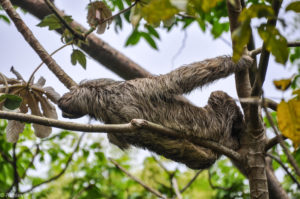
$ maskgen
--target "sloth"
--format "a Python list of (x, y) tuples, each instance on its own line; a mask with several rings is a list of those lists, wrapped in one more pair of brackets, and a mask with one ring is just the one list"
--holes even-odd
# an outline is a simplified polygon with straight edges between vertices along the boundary
[[(120, 124), (129, 122), (133, 119), (144, 119), (172, 129), (181, 134), (185, 135), (213, 141), (235, 150), (239, 148), (239, 138), (243, 128), (244, 119), (240, 109), (232, 98), (224, 92), (220, 91), (216, 91), (211, 94), (205, 107), (198, 107), (181, 98), (180, 95), (191, 92), (193, 89), (201, 87), (218, 79), (226, 77), (233, 73), (249, 68), (252, 63), (252, 59), (247, 56), (242, 57), (237, 63), (232, 62), (231, 57), (222, 56), (215, 58), (193, 63), (179, 68), (167, 74), (151, 77), (141, 78), (125, 81), (115, 81), (111, 79), (98, 79), (85, 81), (81, 82), (79, 86), (73, 87), (59, 99), (58, 104), (63, 113), (63, 117), (72, 118), (76, 118), (88, 115), (107, 124)], [(111, 133), (108, 132), (108, 140), (122, 149), (127, 149), (131, 145), (149, 150), (165, 157), (184, 164), (193, 169), (203, 169), (209, 167), (219, 158), (219, 154), (210, 149), (193, 144), (185, 139), (173, 138), (162, 134), (158, 132), (153, 132), (149, 130), (140, 129), (133, 132)]]

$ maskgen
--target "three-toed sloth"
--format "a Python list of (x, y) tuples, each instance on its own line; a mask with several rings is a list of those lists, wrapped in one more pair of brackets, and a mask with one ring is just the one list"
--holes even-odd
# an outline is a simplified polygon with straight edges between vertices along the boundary
[[(206, 60), (181, 67), (167, 74), (153, 77), (141, 78), (125, 81), (116, 81), (109, 79), (100, 79), (85, 81), (62, 96), (59, 101), (58, 104), (62, 111), (64, 117), (75, 118), (88, 115), (101, 121), (107, 124), (118, 124), (127, 123), (134, 119), (144, 119), (178, 131), (178, 133), (195, 136), (204, 139), (211, 140), (235, 150), (239, 148), (239, 136), (243, 127), (243, 115), (233, 99), (225, 93), (221, 91), (213, 92), (208, 100), (208, 104), (203, 108), (195, 106), (179, 97), (180, 94), (188, 93), (194, 89), (229, 75), (235, 72), (249, 68), (253, 60), (249, 57), (243, 57), (235, 64), (230, 57), (222, 57), (224, 56)], [(108, 133), (108, 137), (111, 143), (116, 145), (122, 149), (126, 149), (131, 145), (147, 149), (168, 158), (185, 164), (192, 169), (202, 169), (211, 166), (218, 159), (219, 154), (207, 148), (195, 145), (184, 139), (177, 139), (166, 136), (156, 132), (141, 129), (134, 132), (122, 133)]]

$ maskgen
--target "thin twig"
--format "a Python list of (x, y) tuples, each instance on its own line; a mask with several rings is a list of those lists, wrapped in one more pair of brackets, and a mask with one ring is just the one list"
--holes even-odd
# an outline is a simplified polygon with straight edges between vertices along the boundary
[(106, 18), (99, 23), (102, 24), (110, 20), (111, 20), (117, 16), (118, 16), (128, 11), (133, 7), (140, 1), (138, 0), (135, 1), (135, 2), (128, 7), (126, 9), (122, 10), (116, 14), (110, 17)]
[(176, 195), (178, 199), (182, 199), (182, 196), (180, 191), (179, 190), (177, 181), (175, 177), (173, 177), (171, 181), (172, 187), (175, 192)]
[(67, 88), (72, 88), (70, 87), (74, 86), (78, 84), (66, 73), (62, 70), (62, 69), (56, 62), (47, 52), (33, 34), (32, 32), (27, 26), (22, 19), (18, 13), (17, 13), (9, 0), (0, 0), (0, 3), (2, 7), (6, 12), (10, 18), (11, 18), (19, 32), (21, 33), (25, 40), (26, 40), (39, 56), (41, 59), (56, 76)]
[(9, 163), (9, 164), (13, 165), (13, 160), (12, 160), (2, 151), (0, 151), (0, 153), (3, 159)]
[(39, 146), (37, 143), (36, 148), (36, 150), (34, 155), (32, 157), (30, 162), (24, 172), (20, 179), (20, 180), (25, 178), (27, 174), (28, 169), (34, 164), (34, 161), (38, 154), (39, 154), (40, 148), (39, 150)]
[(280, 158), (277, 157), (269, 153), (267, 153), (267, 156), (271, 157), (271, 158), (280, 164), (281, 166), (290, 177), (294, 182), (294, 183), (298, 185), (297, 186), (300, 190), (300, 184), (297, 180), (292, 174), (289, 170), (280, 159)]
[(130, 173), (124, 168), (120, 165), (114, 160), (110, 158), (108, 158), (115, 166), (123, 172), (129, 177), (138, 183), (142, 186), (147, 190), (149, 191), (155, 195), (160, 198), (163, 198), (165, 199), (168, 198), (163, 195), (158, 191), (145, 184), (145, 183)]
[[(259, 48), (255, 49), (249, 52), (249, 55), (253, 57), (254, 57), (262, 52), (262, 48)], [(287, 47), (299, 47), (300, 45), (300, 41), (296, 41), (292, 42), (288, 42)]]
[(208, 170), (208, 180), (210, 185), (212, 189), (218, 189), (226, 191), (229, 191), (233, 188), (231, 187), (225, 187), (213, 185), (211, 178), (211, 173), (209, 168)]
[(200, 171), (197, 171), (193, 178), (184, 186), (185, 187), (181, 189), (180, 192), (182, 193), (188, 189), (193, 183), (197, 178), (203, 170), (198, 170)]
[(60, 15), (58, 10), (56, 8), (52, 3), (50, 0), (44, 0), (47, 5), (49, 8), (55, 15), (59, 20), (65, 27), (66, 28), (70, 31), (70, 33), (81, 40), (85, 40), (85, 39), (84, 35), (83, 35), (79, 33), (70, 26), (68, 22), (66, 22), (66, 20)]
[(78, 151), (79, 147), (84, 135), (86, 134), (84, 133), (82, 133), (81, 136), (80, 136), (76, 146), (75, 147), (73, 151), (69, 157), (66, 163), (64, 168), (56, 175), (50, 178), (49, 179), (42, 182), (33, 186), (29, 189), (22, 192), (19, 192), (22, 194), (30, 192), (36, 188), (44, 184), (50, 183), (51, 182), (57, 179), (63, 175), (66, 171), (68, 168), (70, 164), (73, 159), (74, 154)]
[[(29, 84), (32, 80), (35, 74), (41, 67), (44, 63), (43, 60), (36, 68), (32, 73), (27, 83)], [(61, 50), (67, 46), (73, 43), (75, 41), (72, 41), (74, 40), (70, 41), (57, 49), (50, 54), (50, 56), (54, 56), (53, 55)]]
[(14, 184), (13, 186), (15, 187), (15, 193), (18, 194), (19, 192), (19, 176), (17, 166), (17, 162), (16, 149), (17, 143), (14, 143), (13, 146), (13, 163), (14, 177), (14, 181), (13, 185)]
[(26, 114), (20, 113), (16, 113), (5, 111), (0, 111), (0, 118), (7, 119), (15, 120), (24, 122), (41, 124), (42, 125), (60, 128), (68, 130), (81, 131), (87, 132), (108, 133), (106, 132), (113, 133), (132, 132), (139, 129), (146, 129), (150, 130), (154, 132), (163, 133), (168, 136), (173, 137), (177, 139), (185, 139), (194, 144), (206, 147), (211, 149), (221, 154), (223, 154), (234, 160), (239, 161), (241, 157), (239, 153), (235, 151), (216, 142), (208, 140), (194, 136), (188, 136), (184, 133), (179, 133), (178, 131), (141, 119), (133, 119), (130, 123), (124, 124), (114, 124), (98, 125), (82, 124), (71, 122), (65, 122), (49, 118)]
[(263, 106), (263, 108), (266, 114), (268, 120), (272, 128), (278, 139), (280, 145), (283, 149), (284, 153), (286, 154), (288, 159), (290, 163), (294, 168), (295, 169), (295, 173), (299, 176), (300, 176), (300, 169), (297, 165), (297, 164), (295, 160), (291, 154), (289, 150), (285, 144), (284, 141), (280, 135), (279, 137), (279, 132), (278, 132), (272, 119), (266, 107)]
[(157, 159), (156, 156), (152, 155), (153, 158), (162, 169), (167, 173), (168, 173), (169, 176), (171, 173), (162, 163), (162, 162)]

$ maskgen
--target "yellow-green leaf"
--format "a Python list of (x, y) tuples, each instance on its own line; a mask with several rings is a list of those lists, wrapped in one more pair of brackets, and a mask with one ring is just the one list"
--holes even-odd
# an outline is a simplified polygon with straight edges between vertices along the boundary
[(288, 54), (287, 41), (285, 37), (281, 35), (277, 28), (276, 27), (264, 24), (258, 28), (258, 31), (260, 36), (263, 40), (267, 50), (273, 54), (275, 58), (276, 62), (278, 62), (284, 64), (285, 64), (288, 58)]
[(161, 21), (170, 19), (172, 17), (179, 12), (179, 10), (171, 4), (169, 0), (151, 0), (149, 3), (141, 8), (142, 10), (142, 16), (148, 23), (152, 25), (156, 25), (161, 22)]
[(233, 60), (236, 62), (239, 60), (243, 53), (243, 49), (244, 47), (249, 41), (251, 34), (250, 24), (250, 20), (246, 20), (248, 21), (245, 21), (233, 32), (232, 37), (234, 44)]
[(274, 17), (274, 12), (271, 6), (269, 6), (261, 4), (253, 4), (248, 8), (243, 10), (240, 15), (239, 17), (239, 21), (244, 21), (248, 20), (252, 18), (260, 18), (264, 17), (269, 19)]
[(291, 93), (294, 95), (298, 95), (296, 96), (300, 97), (300, 89), (296, 89), (298, 90), (295, 90)]
[(287, 102), (283, 101), (279, 104), (277, 110), (278, 126), (284, 136), (285, 136), (292, 140), (293, 142), (294, 147), (296, 148), (299, 146), (300, 142), (300, 101), (296, 99), (292, 99)]
[(189, 3), (190, 4), (197, 9), (201, 9), (202, 11), (207, 13), (208, 12), (213, 8), (217, 6), (218, 3), (222, 1), (223, 0), (190, 0)]
[(292, 82), (292, 79), (288, 78), (290, 79), (288, 79), (274, 80), (273, 82), (276, 88), (283, 91), (287, 90), (290, 86)]
[(293, 2), (289, 4), (286, 8), (286, 11), (290, 11), (291, 10), (295, 12), (300, 13), (300, 1), (295, 1), (297, 2)]

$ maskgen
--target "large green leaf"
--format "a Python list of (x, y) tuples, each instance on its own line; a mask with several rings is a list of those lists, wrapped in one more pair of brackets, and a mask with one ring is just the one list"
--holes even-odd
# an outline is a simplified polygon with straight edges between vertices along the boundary
[(266, 46), (266, 49), (270, 52), (275, 56), (275, 60), (280, 63), (285, 64), (288, 58), (288, 53), (287, 42), (286, 38), (282, 36), (277, 28), (273, 26), (264, 24), (258, 28), (258, 31), (260, 36), (263, 40)]
[(9, 94), (0, 94), (0, 102), (4, 100), (5, 100), (4, 105), (7, 108), (11, 110), (13, 110), (19, 107), (20, 107), (20, 106), (22, 102), (22, 98), (18, 96)]
[(177, 8), (171, 4), (169, 0), (151, 0), (149, 3), (141, 8), (142, 16), (148, 23), (153, 25), (155, 26), (161, 22), (161, 21), (170, 19), (172, 17), (180, 11)]

